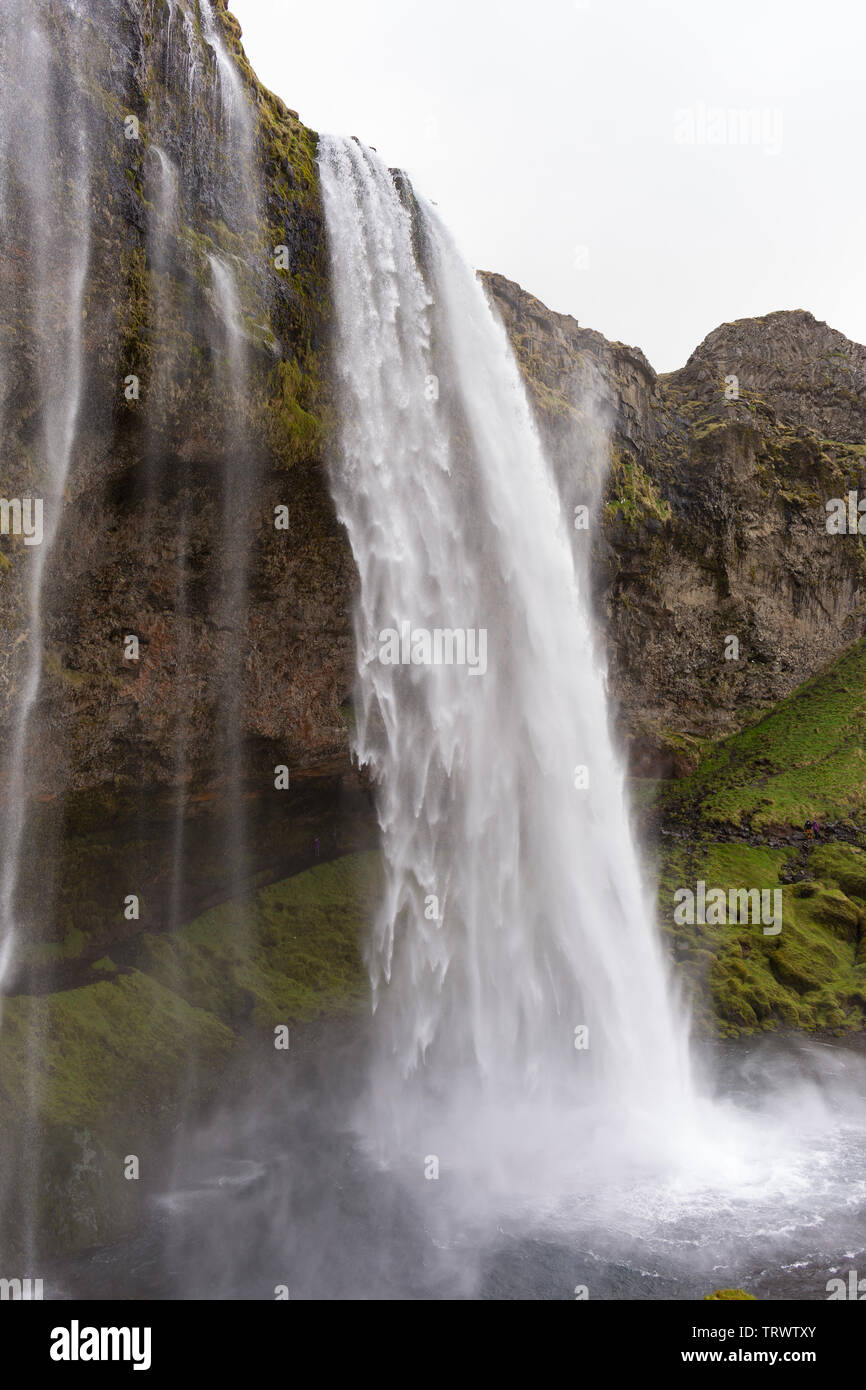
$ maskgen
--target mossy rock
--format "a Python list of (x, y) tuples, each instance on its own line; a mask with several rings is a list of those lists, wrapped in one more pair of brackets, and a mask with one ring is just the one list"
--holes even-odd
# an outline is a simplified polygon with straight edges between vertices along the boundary
[(370, 852), (329, 861), (257, 892), (252, 899), (226, 903), (209, 911), (171, 936), (144, 934), (138, 965), (189, 1001), (236, 1027), (248, 1024), (265, 1030), (289, 1021), (306, 1022), (322, 1016), (357, 1012), (368, 998), (368, 985), (359, 944), (379, 893), (380, 878), (379, 854)]
[(119, 965), (108, 955), (93, 963), (86, 985), (39, 996), (16, 996), (4, 1000), (0, 1041), (0, 1170), (7, 1175), (12, 1196), (6, 1204), (7, 1250), (26, 1252), (25, 1232), (35, 1215), (42, 1247), (57, 1254), (118, 1238), (137, 1223), (144, 1184), (125, 1180), (124, 1159), (134, 1153), (150, 1173), (164, 1136), (193, 1105), (197, 1111), (218, 1095), (227, 1064), (248, 1054), (256, 1036), (279, 1025), (354, 1013), (362, 1008), (369, 993), (359, 945), (380, 889), (381, 863), (378, 853), (343, 856), (205, 913), (173, 935), (147, 934), (140, 939), (138, 969)]
[(741, 1289), (720, 1289), (709, 1295), (704, 1296), (704, 1301), (729, 1301), (733, 1300), (748, 1301), (757, 1301), (755, 1296)]
[(866, 638), (856, 642), (836, 661), (747, 728), (705, 750), (697, 770), (667, 790), (663, 803), (672, 814), (700, 806), (700, 819), (706, 824), (740, 825), (747, 822), (754, 832), (773, 826), (802, 827), (806, 819), (837, 821), (858, 817), (866, 805), (866, 750)]
[(821, 844), (812, 854), (810, 860), (810, 870), (830, 887), (839, 887), (847, 897), (866, 901), (866, 853), (857, 846), (843, 843)]
[(840, 937), (843, 941), (857, 943), (864, 915), (862, 910), (838, 888), (822, 888), (819, 892), (795, 897), (791, 894), (799, 921), (827, 928), (834, 935)]
[(0, 1058), (0, 1162), (11, 1197), (3, 1212), (9, 1249), (26, 1251), (28, 1223), (35, 1222), (40, 1248), (59, 1254), (117, 1238), (135, 1225), (140, 1211), (142, 1184), (124, 1177), (124, 1159), (134, 1153), (148, 1172), (156, 1136), (173, 1124), (193, 1073), (202, 1080), (202, 1095), (214, 1094), (219, 1072), (241, 1043), (225, 1025), (138, 971), (130, 971), (82, 987), (40, 997), (12, 997), (4, 1001)]
[[(864, 1026), (863, 994), (866, 989), (866, 954), (860, 939), (864, 910), (838, 888), (816, 881), (782, 885), (778, 876), (789, 861), (791, 850), (734, 843), (702, 843), (687, 854), (681, 845), (674, 850), (662, 876), (660, 908), (676, 961), (692, 983), (698, 1018), (725, 1037), (786, 1026), (809, 1030), (850, 1031)], [(782, 895), (782, 930), (777, 934), (765, 935), (762, 923), (672, 925), (671, 909), (674, 887), (694, 883), (701, 878), (711, 887), (780, 891)]]
[[(866, 641), (857, 641), (842, 657), (752, 726), (703, 750), (699, 768), (684, 779), (659, 785), (656, 806), (678, 832), (661, 843), (659, 915), (674, 958), (691, 983), (699, 1025), (728, 1036), (784, 1026), (839, 1034), (866, 1028), (866, 851), (866, 833), (861, 844), (847, 842), (861, 834), (854, 818), (863, 802), (862, 768), (866, 730)], [(765, 936), (761, 924), (678, 926), (673, 920), (673, 894), (678, 886), (694, 886), (700, 878), (710, 887), (782, 890), (782, 931)], [(730, 833), (744, 828), (752, 836), (763, 831), (791, 839), (790, 845), (753, 844)], [(799, 831), (808, 816), (823, 822), (822, 838), (809, 843)]]
[(199, 1059), (219, 1068), (236, 1049), (239, 1040), (222, 1021), (185, 1000), (154, 978), (134, 970), (78, 988), (38, 997), (13, 997), (4, 1002), (0, 1056), (0, 1106), (8, 1119), (21, 1118), (35, 1109), (46, 1122), (87, 1128), (98, 1136), (116, 1139), (118, 1125), (134, 1113), (137, 1122), (160, 1119), (183, 1089), (189, 1069)]

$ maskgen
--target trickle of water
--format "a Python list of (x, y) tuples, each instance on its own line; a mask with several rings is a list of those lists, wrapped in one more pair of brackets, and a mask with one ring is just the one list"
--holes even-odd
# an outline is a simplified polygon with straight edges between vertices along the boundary
[[(76, 540), (66, 516), (76, 515), (94, 440), (108, 439), (119, 391), (127, 389), (121, 446), (133, 492), (141, 551), (167, 594), (173, 566), (175, 607), (163, 629), (165, 668), (177, 681), (165, 683), (166, 774), (157, 791), (176, 793), (170, 822), (153, 813), (153, 784), (141, 784), (136, 849), (123, 869), (170, 930), (189, 917), (197, 848), (223, 836), (227, 896), (247, 882), (242, 705), (247, 644), (248, 578), (258, 480), (256, 448), (250, 442), (255, 363), (244, 323), (267, 321), (270, 302), (257, 115), (222, 16), (207, 0), (172, 0), (168, 6), (138, 7), (135, 24), (120, 21), (122, 7), (89, 0), (11, 0), (0, 7), (0, 426), (4, 443), (4, 499), (37, 497), (45, 504), (42, 545), (2, 537), (4, 620), (0, 625), (0, 1001), (25, 978), (37, 946), (61, 941), (66, 928), (56, 881), (68, 779), (53, 765), (55, 744), (42, 736), (52, 687), (43, 688), (44, 648), (55, 648), (64, 559)], [(51, 1064), (52, 1021), (33, 1009), (23, 1028), (25, 1120), (0, 1173), (1, 1236), (31, 1248), (41, 1219), (40, 1079)], [(218, 810), (189, 830), (189, 786), (196, 775), (213, 776), (222, 794)], [(125, 225), (112, 194), (131, 174), (142, 193), (138, 214)], [(194, 740), (194, 714), (203, 707), (214, 711), (213, 767)], [(194, 463), (180, 448), (191, 401), (205, 402)], [(118, 115), (132, 87), (150, 98), (133, 138)], [(135, 255), (138, 318), (133, 336), (124, 322), (129, 250)], [(198, 642), (191, 595), (194, 582), (216, 636), (212, 645)], [(8, 1008), (3, 1045), (16, 1046), (17, 1012)], [(216, 507), (196, 507), (212, 488)], [(205, 534), (214, 514), (216, 536)]]
[(215, 305), (223, 338), (213, 345), (227, 410), (224, 428), (226, 456), (223, 472), (222, 527), (223, 572), (219, 602), (223, 623), (236, 629), (237, 635), (221, 692), (220, 729), (230, 794), (229, 836), (225, 849), (230, 867), (232, 896), (239, 897), (243, 892), (246, 868), (246, 821), (242, 793), (243, 763), (240, 739), (243, 622), (247, 606), (249, 516), (254, 477), (246, 449), (239, 414), (243, 409), (248, 381), (247, 349), (242, 326), (240, 301), (234, 272), (220, 257), (211, 254), (209, 260), (213, 281)]
[(204, 36), (208, 44), (212, 47), (216, 57), (219, 71), (221, 107), (225, 119), (238, 140), (245, 142), (248, 147), (251, 142), (253, 130), (251, 113), (241, 78), (228, 52), (214, 14), (211, 0), (200, 0)]
[[(88, 135), (76, 86), (79, 67), (74, 58), (65, 77), (70, 89), (63, 96), (68, 117), (56, 120), (57, 89), (49, 36), (39, 11), (24, 0), (10, 0), (0, 21), (0, 67), (7, 79), (0, 86), (0, 126), (3, 130), (0, 215), (0, 238), (5, 246), (27, 245), (27, 254), (20, 276), (4, 285), (3, 319), (7, 323), (25, 322), (30, 340), (37, 417), (41, 422), (33, 470), (19, 466), (7, 471), (3, 490), (13, 494), (12, 471), (43, 510), (42, 541), (23, 551), (21, 590), (22, 642), (11, 663), (13, 690), (6, 760), (3, 772), (2, 853), (0, 857), (0, 992), (14, 958), (22, 911), (17, 901), (29, 791), (28, 752), (43, 673), (43, 596), (50, 554), (60, 526), (66, 486), (75, 445), (84, 376), (82, 325), (83, 297), (90, 256), (89, 159)], [(18, 388), (12, 363), (3, 362), (0, 425), (5, 437), (8, 402)]]
[(151, 237), (151, 252), (154, 269), (160, 271), (169, 267), (171, 254), (170, 239), (172, 235), (178, 206), (178, 171), (169, 157), (159, 146), (154, 144), (151, 148), (159, 164), (159, 171)]
[[(355, 141), (322, 138), (319, 155), (335, 296), (342, 417), (341, 449), (332, 466), (332, 489), (358, 565), (356, 754), (375, 774), (386, 869), (385, 891), (369, 954), (381, 1043), (373, 1092), (395, 1120), (424, 1086), (450, 1099), (468, 1087), (470, 1117), (479, 1097), (519, 1106), (529, 1096), (661, 1130), (691, 1097), (686, 1024), (672, 1000), (628, 822), (623, 774), (609, 734), (603, 671), (593, 647), (587, 586), (576, 573), (565, 517), (504, 330), (434, 210)], [(447, 635), (436, 664), (436, 631)]]

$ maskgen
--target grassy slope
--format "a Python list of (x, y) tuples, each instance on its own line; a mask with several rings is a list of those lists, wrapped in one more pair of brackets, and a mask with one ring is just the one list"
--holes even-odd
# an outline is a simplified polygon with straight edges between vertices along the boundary
[[(728, 1034), (786, 1025), (839, 1032), (866, 1027), (866, 857), (855, 824), (864, 808), (863, 748), (866, 731), (866, 641), (858, 642), (754, 725), (708, 749), (692, 776), (660, 787), (656, 799), (663, 827), (659, 911), (674, 954), (693, 986), (699, 1025)], [(673, 895), (676, 887), (693, 887), (700, 878), (710, 887), (783, 888), (783, 926), (779, 936), (764, 936), (760, 926), (674, 926)], [(813, 844), (803, 843), (798, 833), (807, 818), (838, 823)], [(838, 833), (850, 835), (853, 843), (835, 838)]]
[[(367, 852), (327, 862), (256, 892), (246, 913), (231, 902), (207, 912), (174, 935), (143, 934), (137, 968), (117, 970), (108, 956), (93, 966), (94, 983), (34, 998), (18, 997), (5, 1001), (0, 1059), (0, 1105), (16, 1114), (25, 1106), (24, 1085), (50, 1121), (111, 1123), (131, 1092), (137, 1109), (156, 1109), (181, 1087), (193, 1054), (216, 1066), (259, 1030), (357, 1010), (367, 995), (359, 943), (378, 886), (378, 855)], [(25, 1054), (34, 1041), (35, 1072)]]
[[(136, 968), (119, 967), (107, 955), (92, 967), (93, 982), (35, 997), (12, 997), (3, 1001), (0, 1059), (0, 1171), (7, 1170), (23, 1195), (31, 1175), (37, 1186), (39, 1208), (55, 1250), (74, 1249), (114, 1237), (136, 1222), (140, 1184), (123, 1180), (123, 1158), (138, 1154), (146, 1171), (156, 1138), (174, 1125), (187, 1104), (202, 1105), (215, 1091), (227, 1061), (260, 1045), (273, 1047), (273, 1026), (356, 1012), (367, 995), (359, 944), (378, 886), (378, 854), (346, 855), (258, 891), (244, 912), (230, 902), (205, 914), (173, 935), (143, 935)], [(28, 1176), (28, 1158), (17, 1137), (32, 1132), (40, 1167)]]
[(670, 803), (683, 804), (684, 797), (700, 802), (702, 818), (708, 822), (750, 824), (755, 831), (785, 825), (801, 826), (810, 814), (819, 820), (857, 816), (866, 801), (864, 746), (866, 739), (866, 639), (854, 644), (838, 661), (778, 704), (768, 716), (710, 750), (684, 788), (674, 788)]
[(321, 1015), (353, 1011), (367, 998), (360, 953), (363, 924), (371, 913), (378, 881), (378, 855), (369, 853), (349, 856), (316, 867), (256, 893), (245, 930), (235, 904), (229, 902), (207, 912), (172, 937), (147, 935), (142, 939), (142, 967), (190, 1002), (235, 1025), (251, 1024), (268, 1030), (281, 1023), (308, 1021)]

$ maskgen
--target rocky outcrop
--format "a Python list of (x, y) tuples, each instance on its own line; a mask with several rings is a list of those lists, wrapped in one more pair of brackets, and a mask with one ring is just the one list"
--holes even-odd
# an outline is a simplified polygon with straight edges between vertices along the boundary
[[(42, 594), (44, 661), (26, 754), (29, 856), (17, 894), (68, 937), (84, 933), (91, 959), (126, 930), (118, 907), (127, 892), (140, 891), (150, 921), (187, 920), (228, 891), (229, 782), (241, 778), (253, 875), (275, 879), (311, 860), (316, 838), (355, 846), (371, 823), (369, 802), (348, 761), (353, 565), (329, 495), (324, 456), (333, 411), (328, 373), (329, 294), (313, 132), (258, 82), (244, 58), (238, 24), (218, 0), (211, 9), (129, 0), (73, 8), (49, 0), (44, 91), (29, 97), (27, 71), (8, 105), (25, 128), (44, 100), (54, 104), (43, 119), (69, 128), (65, 141), (49, 142), (42, 186), (58, 205), (41, 214), (25, 181), (5, 191), (15, 233), (0, 262), (6, 496), (24, 495), (47, 478), (38, 401), (46, 342), (74, 347), (69, 294), (39, 283), (38, 245), (54, 240), (85, 267), (79, 360), (84, 373), (64, 497), (46, 496), (46, 508), (61, 511)], [(0, 728), (7, 753), (27, 680), (28, 576), (34, 558), (17, 537), (0, 536)], [(217, 292), (215, 260), (235, 276), (242, 343), (233, 346)], [(250, 168), (240, 166), (235, 147), (247, 131), (220, 50), (235, 66), (250, 113)], [(244, 389), (227, 393), (223, 362), (232, 350), (243, 356)], [(183, 884), (170, 883), (180, 817), (185, 837)], [(52, 367), (50, 388), (65, 392), (77, 365), (71, 353), (64, 370)], [(274, 767), (288, 767), (291, 787), (274, 792)], [(243, 604), (232, 603), (234, 576), (243, 565)], [(238, 733), (238, 767), (230, 767), (229, 728)], [(86, 190), (87, 206), (76, 222), (74, 188)], [(125, 658), (126, 636), (139, 639), (139, 660)], [(275, 528), (275, 508), (287, 507), (288, 528)]]
[(569, 505), (595, 495), (600, 458), (610, 460), (594, 544), (594, 578), (604, 612), (612, 689), (637, 775), (673, 775), (691, 766), (701, 739), (717, 737), (782, 698), (866, 631), (864, 552), (860, 536), (827, 534), (825, 502), (854, 490), (866, 494), (866, 350), (799, 310), (721, 326), (710, 335), (679, 372), (658, 377), (639, 351), (607, 340), (545, 307), (499, 275), (484, 276), (515, 346)]
[(775, 312), (763, 317), (724, 324), (710, 333), (689, 359), (685, 367), (670, 378), (671, 382), (697, 399), (711, 399), (716, 385), (730, 375), (736, 375), (747, 393), (769, 406), (776, 420), (792, 428), (803, 427), (823, 439), (862, 444), (866, 438), (866, 349), (802, 310)]

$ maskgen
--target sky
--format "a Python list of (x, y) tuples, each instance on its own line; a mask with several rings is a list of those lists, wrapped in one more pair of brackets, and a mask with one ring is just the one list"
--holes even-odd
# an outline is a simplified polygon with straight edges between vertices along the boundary
[(474, 267), (502, 272), (560, 313), (644, 351), (657, 371), (675, 370), (718, 323), (782, 309), (805, 308), (859, 342), (866, 342), (866, 159), (866, 4), (853, 0), (589, 0), (229, 0), (244, 32), (245, 49), (260, 78), (314, 129), (357, 136), (393, 166), (404, 167), (420, 192), (435, 202)]

